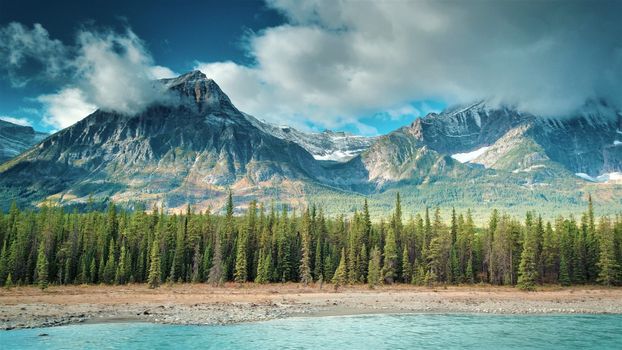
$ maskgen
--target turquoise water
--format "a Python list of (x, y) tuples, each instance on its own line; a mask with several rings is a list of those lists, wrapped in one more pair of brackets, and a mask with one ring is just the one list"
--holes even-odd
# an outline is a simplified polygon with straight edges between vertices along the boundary
[[(401, 314), (336, 317), (294, 318), (254, 323), (220, 326), (183, 326), (142, 323), (121, 323), (74, 325), (59, 327), (8, 331), (0, 332), (0, 349), (254, 349), (501, 349), (622, 349), (622, 315), (560, 315), (538, 316)], [(47, 337), (40, 337), (40, 333), (48, 333)]]

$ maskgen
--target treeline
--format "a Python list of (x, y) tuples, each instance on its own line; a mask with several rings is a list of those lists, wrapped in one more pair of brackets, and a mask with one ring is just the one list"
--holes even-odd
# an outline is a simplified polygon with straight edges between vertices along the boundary
[(580, 219), (559, 217), (555, 222), (544, 222), (536, 212), (529, 212), (522, 222), (508, 215), (492, 211), (487, 227), (475, 227), (470, 211), (459, 214), (452, 210), (450, 222), (443, 221), (440, 210), (428, 210), (404, 220), (398, 193), (392, 216), (372, 224), (366, 201), (351, 217), (328, 218), (321, 208), (311, 207), (301, 213), (251, 202), (243, 216), (234, 216), (234, 205), (230, 194), (225, 215), (215, 215), (208, 211), (197, 213), (189, 206), (184, 214), (166, 214), (160, 209), (127, 211), (110, 204), (107, 210), (67, 213), (60, 206), (21, 211), (14, 204), (8, 213), (0, 214), (0, 284), (4, 286), (34, 284), (44, 288), (49, 284), (110, 284), (147, 283), (154, 288), (164, 282), (184, 282), (220, 284), (226, 281), (267, 283), (287, 281), (305, 283), (329, 281), (336, 285), (366, 283), (370, 286), (400, 282), (422, 285), (488, 283), (498, 285), (516, 285), (527, 290), (544, 283), (617, 285), (622, 281), (622, 217), (595, 219), (591, 201)]

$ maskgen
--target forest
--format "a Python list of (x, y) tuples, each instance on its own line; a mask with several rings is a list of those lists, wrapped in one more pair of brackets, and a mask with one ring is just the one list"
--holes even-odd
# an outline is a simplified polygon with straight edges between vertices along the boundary
[(580, 218), (559, 216), (554, 222), (545, 221), (535, 210), (520, 219), (493, 209), (484, 227), (476, 227), (470, 211), (446, 213), (448, 220), (444, 220), (440, 210), (424, 208), (422, 213), (403, 214), (399, 192), (396, 196), (392, 214), (384, 218), (371, 219), (366, 199), (352, 216), (326, 215), (322, 208), (314, 205), (299, 213), (283, 205), (278, 207), (251, 202), (243, 213), (234, 216), (234, 204), (230, 192), (225, 215), (195, 211), (189, 205), (183, 214), (168, 214), (161, 208), (128, 211), (110, 202), (106, 210), (67, 211), (61, 207), (51, 206), (21, 210), (14, 204), (7, 213), (0, 213), (0, 285), (7, 286), (36, 284), (43, 289), (52, 284), (113, 284), (146, 283), (154, 289), (163, 283), (207, 283), (218, 286), (225, 282), (258, 283), (298, 282), (307, 285), (311, 283), (331, 283), (336, 287), (351, 284), (368, 284), (370, 288), (383, 284), (404, 283), (422, 285), (483, 283), (515, 286), (530, 291), (541, 284), (560, 284), (564, 286), (579, 284), (619, 285), (622, 280), (622, 216), (595, 218), (591, 197), (588, 206)]

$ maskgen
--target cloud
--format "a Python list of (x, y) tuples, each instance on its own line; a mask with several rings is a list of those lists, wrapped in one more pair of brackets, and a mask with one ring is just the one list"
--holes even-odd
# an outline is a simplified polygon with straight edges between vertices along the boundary
[(172, 78), (176, 77), (180, 75), (169, 68), (162, 66), (157, 65), (149, 68), (150, 76), (155, 79), (163, 79)]
[[(78, 54), (74, 62), (76, 73), (80, 78), (76, 84), (84, 92), (86, 100), (102, 109), (114, 111), (130, 115), (141, 111), (150, 104), (163, 98), (162, 91), (163, 87), (153, 82), (154, 74), (153, 61), (141, 41), (131, 30), (127, 30), (124, 34), (109, 32), (102, 33), (87, 31), (80, 32), (78, 36)], [(156, 73), (163, 73), (163, 68), (155, 68)]]
[(7, 116), (0, 116), (0, 120), (2, 120), (11, 123), (23, 126), (32, 126), (31, 122), (27, 119), (26, 118), (22, 118)]
[(14, 86), (24, 86), (34, 79), (52, 80), (61, 83), (62, 87), (55, 93), (40, 96), (36, 99), (46, 107), (44, 122), (55, 127), (65, 127), (74, 123), (97, 108), (127, 114), (138, 113), (150, 104), (167, 98), (162, 92), (163, 87), (153, 81), (156, 79), (175, 76), (175, 72), (166, 67), (155, 65), (153, 59), (142, 40), (130, 29), (121, 32), (81, 29), (76, 36), (76, 42), (71, 46), (50, 37), (47, 31), (39, 24), (35, 24), (31, 29), (19, 23), (11, 23), (0, 29), (0, 57), (9, 63), (4, 66), (5, 72)]
[(46, 111), (43, 117), (43, 122), (48, 125), (58, 128), (64, 128), (72, 125), (96, 110), (96, 106), (86, 101), (84, 94), (81, 89), (73, 88), (65, 88), (54, 94), (42, 95), (37, 98), (45, 107)]
[(385, 111), (398, 115), (410, 108), (413, 101), (440, 100), (453, 104), (487, 98), (514, 105), (525, 111), (549, 115), (563, 115), (575, 109), (591, 98), (605, 98), (618, 106), (622, 105), (622, 38), (619, 33), (622, 16), (622, 1), (589, 2), (585, 1), (550, 2), (534, 1), (479, 1), (471, 2), (445, 1), (389, 1), (375, 2), (335, 1), (329, 6), (323, 1), (272, 0), (267, 3), (285, 15), (289, 23), (261, 31), (248, 37), (248, 53), (255, 62), (251, 67), (228, 62), (197, 63), (197, 67), (217, 80), (241, 110), (273, 120), (302, 119), (328, 126), (355, 123), (359, 118)]
[(54, 78), (60, 75), (66, 67), (65, 59), (68, 53), (66, 47), (58, 40), (51, 39), (47, 30), (37, 23), (33, 25), (32, 29), (26, 27), (19, 23), (12, 22), (0, 29), (0, 59), (3, 63), (1, 68), (5, 73), (14, 87), (23, 87), (34, 77)]

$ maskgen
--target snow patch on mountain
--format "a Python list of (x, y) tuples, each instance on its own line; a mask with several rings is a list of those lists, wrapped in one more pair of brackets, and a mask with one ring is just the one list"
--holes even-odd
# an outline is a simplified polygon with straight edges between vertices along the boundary
[(307, 133), (288, 126), (281, 126), (272, 124), (258, 119), (248, 114), (244, 114), (248, 121), (256, 127), (278, 138), (295, 143), (307, 150), (316, 160), (320, 160), (341, 162), (345, 162), (353, 158), (368, 149), (378, 137), (368, 137), (350, 134), (345, 132), (337, 132), (328, 130), (318, 133)]
[(575, 175), (585, 180), (598, 183), (605, 183), (622, 181), (622, 172), (612, 172), (608, 173), (605, 173), (599, 176), (595, 177), (593, 177), (587, 174), (583, 173), (576, 173)]
[(452, 158), (462, 163), (468, 163), (472, 162), (477, 158), (486, 152), (490, 147), (491, 146), (485, 146), (470, 152), (462, 153), (458, 153), (451, 155), (451, 159)]

